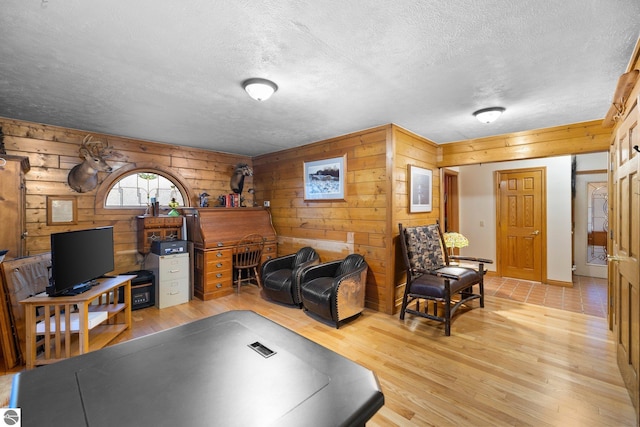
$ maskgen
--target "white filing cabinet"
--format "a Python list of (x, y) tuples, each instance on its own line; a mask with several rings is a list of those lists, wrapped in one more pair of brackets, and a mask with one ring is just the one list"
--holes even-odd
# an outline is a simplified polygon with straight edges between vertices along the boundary
[(156, 296), (155, 305), (160, 309), (188, 302), (190, 298), (190, 294), (189, 253), (165, 255), (160, 255), (149, 253), (148, 268), (154, 272), (156, 280)]

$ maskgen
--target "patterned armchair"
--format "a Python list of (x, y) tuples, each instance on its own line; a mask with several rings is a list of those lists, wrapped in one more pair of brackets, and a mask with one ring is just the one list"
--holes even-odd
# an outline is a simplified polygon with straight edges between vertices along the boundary
[[(404, 228), (399, 223), (399, 239), (401, 244), (407, 275), (407, 282), (405, 288), (400, 315), (400, 319), (404, 320), (405, 314), (408, 313), (445, 323), (445, 335), (450, 336), (452, 317), (459, 307), (475, 299), (479, 299), (480, 307), (484, 307), (484, 291), (483, 280), (485, 273), (484, 264), (494, 262), (491, 260), (472, 257), (452, 256), (453, 259), (473, 262), (478, 264), (477, 269), (449, 264), (449, 258), (439, 224)], [(476, 284), (479, 288), (476, 294), (473, 289)], [(424, 306), (421, 310), (421, 302)]]

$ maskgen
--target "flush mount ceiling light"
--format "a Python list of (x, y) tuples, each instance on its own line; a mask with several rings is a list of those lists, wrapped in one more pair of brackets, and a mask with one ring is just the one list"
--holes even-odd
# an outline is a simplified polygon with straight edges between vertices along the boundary
[(274, 92), (277, 91), (278, 87), (275, 83), (269, 80), (260, 78), (250, 78), (252, 79), (245, 80), (242, 85), (246, 92), (254, 99), (259, 101), (263, 101), (269, 99)]
[(473, 115), (482, 123), (491, 123), (498, 119), (505, 110), (505, 108), (501, 107), (492, 107), (488, 108), (484, 108), (474, 112)]

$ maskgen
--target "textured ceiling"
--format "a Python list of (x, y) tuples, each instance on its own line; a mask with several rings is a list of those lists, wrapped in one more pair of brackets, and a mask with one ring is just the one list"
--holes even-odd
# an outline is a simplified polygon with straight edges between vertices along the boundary
[[(561, 0), (519, 1), (508, 0), (404, 1), (372, 0), (254, 1), (168, 0), (0, 0), (0, 116), (84, 130), (253, 156), (296, 146), (392, 122), (438, 143), (599, 119), (606, 115), (619, 75), (625, 71), (640, 32), (640, 0)], [(253, 77), (270, 78), (280, 87), (269, 101), (255, 102), (242, 90), (241, 81)], [(507, 112), (494, 124), (480, 124), (470, 113), (488, 106), (504, 106)]]

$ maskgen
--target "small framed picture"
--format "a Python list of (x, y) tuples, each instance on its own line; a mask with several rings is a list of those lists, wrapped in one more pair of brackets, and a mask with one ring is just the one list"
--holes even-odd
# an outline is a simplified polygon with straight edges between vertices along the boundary
[(408, 165), (409, 187), (409, 213), (428, 212), (432, 212), (432, 170), (419, 167), (412, 165)]
[(304, 162), (304, 201), (312, 200), (323, 201), (345, 200), (346, 162), (346, 155), (329, 159), (308, 162)]
[(73, 225), (77, 223), (77, 200), (75, 196), (47, 196), (47, 225)]

